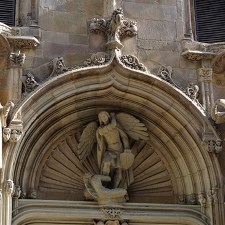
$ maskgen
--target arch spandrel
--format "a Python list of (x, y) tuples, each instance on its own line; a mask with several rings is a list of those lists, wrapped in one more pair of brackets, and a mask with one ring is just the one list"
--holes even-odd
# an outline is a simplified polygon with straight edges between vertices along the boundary
[[(187, 97), (183, 93), (167, 83), (152, 75), (126, 68), (115, 62), (99, 68), (71, 71), (50, 80), (38, 88), (19, 105), (14, 115), (19, 111), (23, 120), (24, 132), (21, 141), (8, 150), (8, 156), (5, 168), (5, 177), (9, 177), (26, 192), (26, 198), (55, 199), (62, 200), (85, 200), (80, 197), (82, 186), (82, 179), (78, 182), (71, 179), (73, 171), (69, 174), (55, 171), (48, 165), (53, 165), (61, 157), (71, 158), (64, 151), (66, 147), (54, 151), (66, 135), (79, 133), (87, 123), (96, 119), (99, 112), (103, 110), (110, 112), (123, 112), (131, 114), (140, 120), (148, 129), (149, 138), (147, 145), (155, 158), (156, 164), (144, 169), (149, 173), (141, 181), (130, 186), (131, 202), (140, 202), (137, 198), (147, 199), (147, 203), (162, 203), (158, 196), (164, 196), (164, 203), (199, 204), (197, 198), (199, 193), (206, 193), (213, 187), (220, 186), (220, 179), (217, 175), (217, 161), (213, 154), (207, 152), (206, 148), (202, 143), (202, 131), (206, 125), (210, 129), (211, 125), (207, 121), (205, 114)], [(57, 193), (63, 190), (57, 190), (46, 192), (46, 188), (50, 190), (60, 186), (60, 178), (68, 183), (64, 189), (69, 192), (60, 198)], [(71, 197), (77, 187), (79, 198)], [(73, 170), (77, 170), (73, 161), (68, 162)], [(144, 159), (138, 159), (139, 165), (144, 165)], [(138, 181), (138, 176), (141, 172), (137, 170), (136, 175)], [(148, 190), (148, 195), (146, 192), (142, 185)], [(69, 145), (70, 152), (74, 149)], [(152, 160), (150, 156), (149, 160), (150, 164)], [(10, 163), (15, 160), (15, 164)]]

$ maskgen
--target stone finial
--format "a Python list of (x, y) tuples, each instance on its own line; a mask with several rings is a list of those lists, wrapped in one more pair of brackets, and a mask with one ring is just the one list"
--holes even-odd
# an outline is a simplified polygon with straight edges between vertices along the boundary
[(103, 33), (108, 36), (107, 37), (108, 41), (107, 40), (106, 47), (109, 49), (121, 49), (123, 46), (121, 42), (122, 39), (126, 37), (132, 37), (136, 35), (137, 35), (137, 25), (135, 21), (128, 20), (124, 18), (124, 14), (122, 9), (120, 8), (119, 8), (114, 10), (110, 19), (97, 18), (93, 18), (90, 22), (89, 28), (91, 32), (96, 34)]

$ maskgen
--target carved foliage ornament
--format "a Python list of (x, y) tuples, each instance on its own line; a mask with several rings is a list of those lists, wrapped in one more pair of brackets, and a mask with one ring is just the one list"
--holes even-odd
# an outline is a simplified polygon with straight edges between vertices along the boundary
[(122, 63), (127, 67), (128, 67), (132, 69), (143, 71), (147, 71), (146, 67), (141, 63), (139, 62), (137, 58), (131, 55), (126, 55), (122, 56), (119, 58)]
[(124, 19), (124, 14), (122, 8), (117, 8), (119, 9), (114, 10), (111, 18), (107, 20), (102, 18), (95, 18), (90, 21), (89, 29), (90, 27), (90, 32), (98, 34), (102, 32), (106, 34), (108, 38), (108, 41), (106, 45), (109, 49), (122, 48), (123, 46), (120, 41), (124, 38), (127, 37), (132, 37), (136, 35), (137, 35), (137, 25), (135, 21)]
[(22, 66), (24, 63), (26, 57), (24, 53), (20, 53), (20, 51), (17, 53), (11, 53), (10, 56), (10, 61), (12, 66)]
[(24, 90), (25, 94), (34, 91), (35, 88), (39, 86), (38, 82), (35, 79), (34, 75), (30, 72), (28, 72), (28, 73), (22, 76), (22, 78), (21, 78), (24, 85)]

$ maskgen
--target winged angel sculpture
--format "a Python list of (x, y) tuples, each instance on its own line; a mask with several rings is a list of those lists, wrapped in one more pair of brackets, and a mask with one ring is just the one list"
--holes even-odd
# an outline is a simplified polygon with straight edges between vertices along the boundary
[(147, 127), (133, 116), (129, 114), (121, 112), (116, 114), (114, 113), (109, 114), (107, 111), (103, 111), (98, 114), (98, 122), (94, 121), (89, 123), (83, 131), (79, 141), (77, 153), (80, 160), (83, 161), (91, 154), (95, 142), (97, 141), (97, 147), (96, 151), (97, 165), (101, 174), (91, 175), (93, 174), (86, 174), (84, 180), (85, 185), (88, 192), (94, 199), (105, 198), (119, 195), (126, 195), (126, 189), (133, 181), (133, 176), (132, 165), (134, 161), (134, 156), (130, 148), (129, 138), (136, 140), (148, 140)]

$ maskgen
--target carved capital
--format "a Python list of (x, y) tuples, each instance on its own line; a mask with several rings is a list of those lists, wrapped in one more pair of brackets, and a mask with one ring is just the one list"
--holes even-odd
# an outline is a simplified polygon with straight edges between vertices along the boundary
[(198, 70), (199, 80), (202, 81), (212, 81), (212, 69), (210, 68), (201, 68), (199, 69)]
[(21, 193), (21, 189), (20, 186), (16, 185), (15, 184), (15, 188), (13, 196), (15, 198), (20, 198)]
[(11, 67), (12, 66), (23, 66), (26, 57), (24, 53), (20, 53), (20, 51), (17, 53), (11, 53), (9, 58), (10, 60)]
[(202, 193), (198, 195), (198, 201), (200, 204), (202, 208), (206, 208), (207, 204), (207, 200), (205, 194)]
[(23, 130), (22, 121), (18, 120), (13, 120), (9, 126), (9, 127), (4, 128), (3, 131), (3, 138), (4, 142), (10, 141), (11, 142), (18, 142), (20, 139), (23, 133), (22, 130)]
[(9, 179), (10, 180), (6, 180), (4, 183), (4, 187), (5, 191), (7, 194), (12, 196), (14, 194), (15, 188), (13, 181)]
[(218, 153), (222, 151), (222, 140), (220, 139), (215, 140), (214, 138), (212, 139), (208, 139), (207, 137), (205, 138), (204, 139), (204, 144), (206, 147), (207, 151), (212, 153), (213, 152)]

